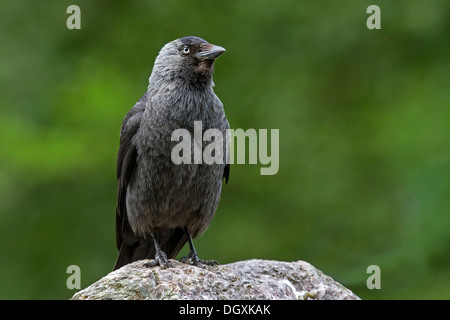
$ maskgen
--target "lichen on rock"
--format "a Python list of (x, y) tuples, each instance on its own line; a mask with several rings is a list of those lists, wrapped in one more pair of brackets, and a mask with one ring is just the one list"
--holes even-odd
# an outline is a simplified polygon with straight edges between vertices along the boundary
[(172, 260), (174, 267), (165, 269), (158, 267), (151, 268), (144, 266), (149, 260), (136, 261), (110, 273), (87, 288), (76, 293), (72, 298), (77, 300), (92, 299), (114, 299), (139, 300), (143, 299), (194, 300), (217, 300), (221, 299), (232, 300), (258, 300), (262, 299), (269, 300), (275, 299), (280, 300), (303, 300), (360, 299), (355, 294), (310, 264), (303, 261), (289, 262), (253, 259), (223, 265), (198, 267), (185, 264)]

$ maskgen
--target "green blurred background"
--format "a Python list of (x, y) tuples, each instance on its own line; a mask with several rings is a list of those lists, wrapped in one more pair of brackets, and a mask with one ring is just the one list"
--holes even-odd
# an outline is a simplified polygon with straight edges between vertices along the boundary
[[(114, 222), (116, 195), (115, 163), (120, 127), (126, 113), (145, 91), (155, 56), (167, 41), (194, 34), (228, 49), (215, 66), (215, 91), (224, 104), (232, 128), (280, 129), (280, 168), (275, 176), (260, 176), (260, 165), (234, 165), (215, 217), (208, 231), (195, 242), (201, 257), (226, 263), (246, 259), (306, 260), (366, 299), (450, 299), (450, 2), (445, 0), (373, 1), (129, 1), (2, 1), (0, 7), (0, 299), (68, 299), (75, 292), (66, 288), (66, 267), (75, 264), (81, 267), (81, 283), (84, 288), (111, 271), (116, 257)], [(67, 7), (72, 3), (81, 6), (81, 30), (66, 29)], [(366, 29), (367, 9), (372, 3), (381, 6), (381, 30)], [(366, 289), (367, 267), (374, 264), (381, 267), (381, 290)]]

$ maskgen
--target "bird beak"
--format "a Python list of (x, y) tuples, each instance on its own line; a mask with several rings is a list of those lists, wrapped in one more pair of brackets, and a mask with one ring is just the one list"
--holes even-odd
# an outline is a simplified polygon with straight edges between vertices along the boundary
[(219, 57), (222, 53), (226, 51), (223, 47), (215, 45), (209, 44), (201, 48), (202, 50), (197, 53), (197, 57), (201, 59), (208, 60), (213, 60)]

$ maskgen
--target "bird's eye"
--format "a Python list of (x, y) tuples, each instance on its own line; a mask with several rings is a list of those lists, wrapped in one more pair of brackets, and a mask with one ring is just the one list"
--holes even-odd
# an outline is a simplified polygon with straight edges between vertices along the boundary
[(185, 54), (189, 54), (190, 52), (190, 50), (188, 46), (184, 46), (182, 49), (182, 53)]

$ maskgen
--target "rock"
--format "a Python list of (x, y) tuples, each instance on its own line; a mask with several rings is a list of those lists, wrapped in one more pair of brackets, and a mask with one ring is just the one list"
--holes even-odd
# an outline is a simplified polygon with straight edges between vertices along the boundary
[(213, 299), (253, 299), (276, 299), (325, 300), (338, 299), (355, 300), (360, 298), (343, 286), (305, 261), (287, 262), (264, 260), (250, 260), (237, 262), (224, 265), (197, 267), (185, 264), (172, 260), (173, 268), (163, 269), (159, 267), (148, 268), (143, 265), (151, 260), (142, 260), (130, 264), (112, 272), (87, 288), (76, 293), (72, 298), (76, 300), (93, 299), (129, 299), (133, 300), (148, 299), (192, 300)]

